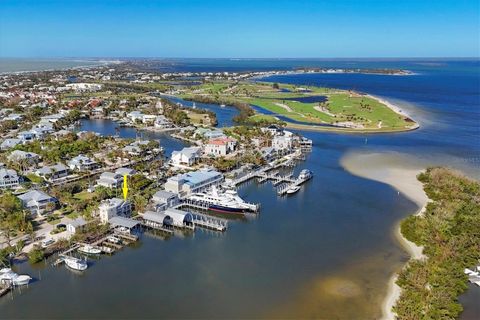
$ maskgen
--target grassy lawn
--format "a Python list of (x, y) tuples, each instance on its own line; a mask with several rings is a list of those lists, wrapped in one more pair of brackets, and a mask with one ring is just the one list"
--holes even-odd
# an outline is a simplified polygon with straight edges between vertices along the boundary
[(26, 175), (27, 178), (34, 183), (42, 183), (44, 181), (43, 178), (36, 175), (32, 173), (30, 173)]
[(93, 192), (82, 191), (84, 192), (76, 193), (74, 196), (74, 198), (82, 201), (87, 201), (92, 199), (95, 195), (95, 193)]
[(278, 120), (274, 117), (276, 116), (269, 115), (257, 114), (250, 117), (249, 116), (249, 120), (256, 122), (264, 121), (268, 121), (272, 122)]

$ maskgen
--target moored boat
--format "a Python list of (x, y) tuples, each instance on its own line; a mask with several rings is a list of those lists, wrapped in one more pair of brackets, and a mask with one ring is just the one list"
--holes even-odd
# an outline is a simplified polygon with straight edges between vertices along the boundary
[(257, 205), (245, 202), (242, 198), (240, 198), (235, 190), (226, 190), (219, 192), (217, 188), (213, 187), (209, 192), (203, 193), (196, 193), (191, 195), (188, 199), (194, 201), (207, 204), (209, 210), (222, 213), (243, 214), (249, 212), (255, 212), (257, 209)]
[(299, 191), (301, 187), (299, 186), (294, 186), (296, 185), (289, 187), (286, 192), (288, 194), (293, 194)]
[(313, 176), (313, 172), (307, 169), (303, 169), (300, 173), (298, 177), (298, 181), (299, 180), (305, 181), (311, 179)]
[(66, 256), (65, 258), (64, 256), (64, 261), (67, 267), (68, 267), (74, 270), (83, 271), (87, 269), (88, 267), (87, 261), (70, 256)]
[(30, 282), (32, 278), (28, 275), (20, 275), (14, 272), (9, 268), (5, 268), (0, 270), (0, 283), (9, 284), (13, 285), (14, 286), (21, 286), (26, 285)]
[(101, 250), (93, 246), (87, 244), (79, 248), (78, 251), (87, 254), (100, 254), (101, 252)]

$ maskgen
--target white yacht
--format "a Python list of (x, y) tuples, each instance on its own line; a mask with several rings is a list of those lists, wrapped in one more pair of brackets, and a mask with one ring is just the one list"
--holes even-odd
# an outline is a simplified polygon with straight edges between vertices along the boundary
[(305, 181), (311, 179), (313, 176), (313, 172), (307, 169), (305, 169), (301, 171), (298, 177), (299, 180), (301, 180)]
[(301, 187), (299, 186), (294, 185), (290, 187), (289, 187), (286, 192), (288, 194), (293, 194), (299, 191)]
[(65, 256), (64, 259), (66, 266), (74, 270), (83, 271), (87, 269), (88, 267), (87, 261), (70, 256)]
[(100, 254), (101, 252), (101, 250), (91, 245), (88, 245), (88, 244), (79, 248), (78, 251), (87, 254)]
[(10, 268), (2, 268), (4, 269), (0, 269), (0, 283), (11, 284), (14, 286), (21, 286), (26, 285), (30, 282), (32, 278), (28, 275), (19, 275), (11, 270)]
[(207, 203), (209, 206), (209, 210), (218, 212), (227, 213), (242, 214), (246, 212), (255, 212), (257, 208), (256, 204), (251, 204), (246, 202), (241, 198), (240, 198), (235, 190), (225, 190), (220, 192), (215, 186), (209, 192), (205, 193), (196, 193), (192, 194), (189, 198), (191, 200)]
[(107, 240), (112, 243), (116, 244), (120, 243), (120, 239), (112, 235), (108, 237)]

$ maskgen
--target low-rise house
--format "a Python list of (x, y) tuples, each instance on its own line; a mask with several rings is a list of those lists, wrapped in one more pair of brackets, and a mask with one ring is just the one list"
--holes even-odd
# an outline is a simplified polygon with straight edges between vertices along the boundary
[(228, 137), (220, 137), (222, 138), (217, 138), (209, 140), (209, 141), (205, 146), (205, 154), (208, 155), (220, 156), (224, 156), (235, 151), (236, 145), (237, 144), (236, 140)]
[(2, 150), (6, 150), (14, 147), (17, 145), (22, 143), (22, 140), (15, 138), (9, 138), (7, 139), (6, 139), (1, 143), (0, 148)]
[(94, 160), (93, 160), (86, 156), (82, 155), (78, 155), (70, 160), (68, 163), (69, 168), (72, 170), (87, 171), (93, 170), (99, 167), (99, 164)]
[(82, 217), (79, 217), (71, 221), (66, 224), (66, 230), (72, 233), (76, 233), (80, 231), (87, 225), (87, 221)]
[(272, 147), (277, 151), (286, 151), (291, 149), (292, 147), (292, 137), (290, 136), (281, 135), (277, 136), (274, 136), (272, 140)]
[(45, 166), (36, 170), (35, 174), (36, 174), (41, 177), (48, 181), (55, 181), (65, 177), (69, 175), (69, 168), (64, 165), (60, 163), (58, 163), (58, 164), (50, 166)]
[(97, 185), (102, 186), (108, 188), (117, 188), (121, 186), (123, 181), (123, 175), (122, 175), (118, 173), (107, 172), (103, 172), (97, 181)]
[(118, 168), (115, 172), (116, 174), (120, 174), (122, 176), (126, 176), (124, 175), (130, 176), (136, 173), (136, 170), (130, 168), (126, 168), (124, 167), (122, 168)]
[(142, 118), (142, 122), (145, 124), (153, 125), (155, 123), (157, 116), (155, 115), (146, 115), (144, 114)]
[(199, 128), (195, 130), (194, 135), (196, 137), (203, 137), (207, 139), (212, 139), (225, 137), (225, 135), (222, 130), (218, 129), (200, 128)]
[(27, 192), (18, 196), (21, 201), (24, 208), (28, 210), (33, 214), (37, 214), (41, 215), (45, 213), (49, 213), (55, 209), (58, 203), (57, 199), (48, 195), (44, 192), (39, 190), (31, 190)]
[(142, 122), (143, 120), (144, 114), (142, 112), (138, 111), (133, 111), (127, 114), (127, 118), (131, 120), (133, 122)]
[(157, 210), (164, 210), (170, 207), (172, 207), (178, 204), (179, 204), (179, 199), (177, 194), (175, 193), (163, 190), (159, 190), (153, 195), (152, 200)]
[(126, 146), (121, 150), (124, 152), (129, 154), (130, 155), (137, 156), (142, 154), (146, 149), (146, 147), (149, 143), (149, 141), (136, 141)]
[(15, 170), (2, 168), (1, 170), (0, 168), (0, 189), (7, 189), (19, 187), (21, 181), (21, 177), (18, 176), (16, 171)]
[(110, 199), (103, 200), (100, 204), (99, 209), (99, 216), (102, 223), (106, 223), (113, 217), (121, 216), (122, 217), (129, 217), (132, 211), (130, 202), (123, 200), (119, 198), (114, 198)]
[(155, 127), (160, 129), (164, 129), (173, 127), (173, 125), (172, 121), (166, 118), (165, 116), (161, 115), (156, 117), (154, 124)]
[(223, 181), (224, 177), (221, 173), (211, 169), (204, 169), (196, 171), (177, 175), (169, 178), (165, 184), (165, 190), (182, 196), (188, 195), (192, 193), (200, 192), (210, 188), (215, 185), (219, 185)]
[(183, 165), (190, 166), (196, 163), (197, 163), (200, 158), (201, 154), (201, 148), (199, 147), (186, 147), (188, 148), (184, 148), (180, 151), (173, 151), (172, 153), (171, 160), (172, 164), (177, 165)]
[(9, 161), (16, 162), (25, 161), (32, 165), (36, 164), (40, 161), (40, 157), (38, 154), (31, 152), (27, 152), (20, 150), (14, 150), (8, 157)]
[(21, 121), (24, 117), (24, 115), (15, 113), (12, 113), (7, 116), (3, 118), (3, 121)]
[(22, 131), (17, 134), (17, 138), (23, 143), (35, 140), (36, 138), (36, 136), (34, 132), (30, 131)]

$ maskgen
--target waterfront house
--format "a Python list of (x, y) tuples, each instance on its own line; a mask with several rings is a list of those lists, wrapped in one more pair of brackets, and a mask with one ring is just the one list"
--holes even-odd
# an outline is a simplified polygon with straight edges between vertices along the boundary
[(107, 172), (103, 172), (97, 181), (97, 185), (102, 186), (109, 188), (116, 188), (120, 187), (123, 181), (123, 175), (118, 173)]
[(142, 123), (149, 125), (153, 125), (155, 123), (157, 116), (155, 115), (148, 115), (144, 114), (142, 117)]
[(135, 156), (141, 155), (145, 151), (147, 146), (149, 143), (149, 141), (136, 141), (126, 146), (121, 150), (124, 152), (130, 155)]
[(144, 114), (142, 112), (138, 111), (133, 111), (127, 114), (127, 118), (131, 120), (130, 121), (134, 123), (138, 122), (142, 122), (143, 120)]
[(22, 140), (15, 138), (9, 138), (7, 139), (6, 139), (1, 143), (0, 148), (2, 150), (6, 150), (14, 147), (17, 145), (22, 143)]
[(16, 170), (2, 168), (1, 170), (0, 168), (0, 189), (6, 189), (15, 188), (19, 187), (21, 180), (21, 179), (17, 174)]
[(157, 210), (164, 210), (167, 208), (172, 207), (178, 204), (179, 203), (179, 199), (177, 194), (175, 193), (163, 190), (159, 190), (152, 196), (152, 200)]
[(68, 165), (71, 170), (88, 171), (93, 170), (99, 167), (99, 164), (95, 161), (86, 156), (82, 155), (78, 155), (70, 160), (68, 163)]
[(113, 217), (119, 216), (128, 217), (130, 216), (132, 210), (130, 202), (123, 200), (119, 198), (113, 198), (111, 199), (107, 199), (102, 201), (99, 206), (99, 211), (98, 209), (100, 219), (102, 223), (106, 223)]
[(181, 197), (194, 193), (203, 191), (215, 185), (219, 185), (223, 180), (224, 178), (222, 174), (212, 169), (203, 169), (196, 171), (177, 175), (169, 178), (165, 184), (165, 190), (177, 194)]
[(292, 138), (291, 136), (281, 135), (276, 135), (278, 136), (274, 136), (272, 140), (272, 146), (274, 150), (279, 151), (287, 151), (291, 149), (292, 147)]
[(66, 230), (72, 233), (77, 233), (77, 232), (82, 230), (87, 224), (87, 222), (83, 217), (79, 217), (71, 221), (66, 224)]
[(210, 139), (207, 144), (206, 143), (204, 147), (206, 156), (207, 155), (220, 156), (224, 156), (230, 153), (235, 151), (235, 149), (237, 142), (235, 139), (227, 137), (222, 137), (220, 138)]
[(60, 163), (58, 163), (58, 164), (50, 166), (45, 166), (36, 170), (35, 174), (43, 178), (48, 181), (53, 182), (65, 177), (69, 175), (69, 168), (64, 165)]
[(201, 154), (201, 148), (199, 147), (187, 147), (189, 148), (184, 148), (180, 151), (173, 151), (172, 154), (171, 159), (171, 163), (174, 165), (183, 165), (190, 166), (196, 163), (197, 163), (200, 158)]
[(154, 124), (155, 127), (160, 129), (164, 129), (173, 127), (173, 125), (172, 121), (171, 121), (164, 116), (162, 115), (156, 117)]
[(36, 164), (40, 161), (40, 157), (38, 154), (31, 152), (27, 152), (20, 150), (14, 150), (8, 157), (9, 161), (16, 162), (25, 161), (29, 164), (32, 165)]
[(58, 203), (57, 199), (48, 195), (44, 192), (39, 190), (31, 190), (27, 192), (18, 196), (21, 201), (24, 208), (30, 211), (33, 215), (37, 214), (42, 215), (49, 212), (53, 211), (56, 207)]
[(207, 139), (212, 139), (225, 137), (225, 135), (222, 130), (218, 129), (202, 128), (197, 128), (194, 133), (194, 137), (203, 137)]

